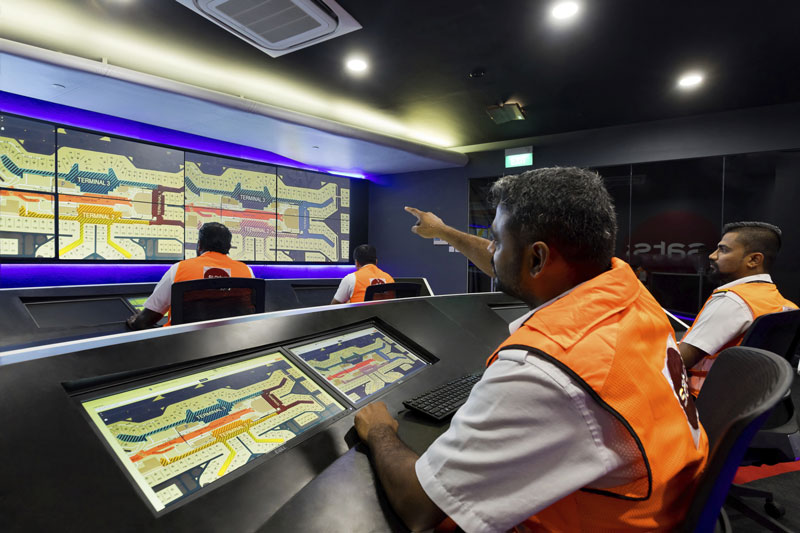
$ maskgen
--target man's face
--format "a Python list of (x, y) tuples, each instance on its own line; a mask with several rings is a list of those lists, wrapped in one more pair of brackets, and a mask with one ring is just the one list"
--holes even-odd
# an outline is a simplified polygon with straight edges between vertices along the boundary
[(709, 255), (710, 263), (710, 270), (709, 274), (712, 279), (718, 280), (720, 284), (725, 284), (748, 275), (746, 264), (749, 254), (747, 254), (744, 245), (737, 241), (737, 232), (728, 232), (723, 236), (714, 252)]
[(516, 236), (509, 228), (507, 214), (501, 203), (497, 208), (496, 214), (491, 229), (494, 238), (487, 249), (492, 255), (492, 266), (497, 289), (509, 295), (524, 300), (521, 289), (521, 251), (518, 245)]

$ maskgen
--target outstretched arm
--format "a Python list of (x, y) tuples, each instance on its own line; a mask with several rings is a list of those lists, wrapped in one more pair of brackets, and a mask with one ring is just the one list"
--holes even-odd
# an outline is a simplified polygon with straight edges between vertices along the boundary
[(478, 236), (463, 232), (447, 225), (437, 216), (430, 212), (421, 211), (415, 208), (406, 206), (404, 210), (417, 217), (417, 224), (411, 227), (411, 231), (424, 238), (438, 238), (444, 240), (465, 256), (490, 277), (494, 277), (491, 261), (492, 254), (488, 250), (491, 241)]
[(398, 425), (397, 421), (392, 418), (383, 402), (376, 402), (366, 406), (357, 413), (355, 419), (355, 426), (360, 438), (369, 446), (379, 478), (391, 505), (409, 529), (416, 531), (433, 528), (447, 516), (427, 495), (416, 477), (415, 464), (418, 456), (403, 443), (396, 434)]

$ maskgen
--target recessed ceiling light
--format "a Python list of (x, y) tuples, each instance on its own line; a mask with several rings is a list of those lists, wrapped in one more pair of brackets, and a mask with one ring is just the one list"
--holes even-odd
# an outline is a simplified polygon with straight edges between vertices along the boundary
[(691, 72), (683, 75), (679, 78), (678, 83), (678, 87), (682, 89), (692, 89), (698, 87), (702, 83), (704, 78), (702, 73), (696, 72)]
[(552, 17), (559, 20), (568, 19), (576, 15), (579, 10), (579, 6), (577, 2), (569, 1), (563, 1), (555, 4), (551, 10)]
[(352, 72), (361, 73), (367, 70), (368, 66), (367, 62), (361, 58), (351, 58), (347, 60), (346, 64), (346, 68)]

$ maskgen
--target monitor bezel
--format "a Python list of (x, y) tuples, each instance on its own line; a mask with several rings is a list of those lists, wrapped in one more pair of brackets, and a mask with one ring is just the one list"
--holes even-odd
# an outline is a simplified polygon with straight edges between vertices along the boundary
[[(351, 414), (353, 410), (352, 404), (332, 387), (318, 379), (317, 375), (308, 371), (283, 347), (287, 343), (281, 342), (263, 346), (248, 350), (179, 365), (172, 365), (135, 372), (102, 376), (76, 382), (62, 383), (84, 419), (101, 442), (107, 453), (112, 457), (139, 497), (155, 517), (160, 517), (193, 501), (242, 476), (278, 455), (299, 445), (337, 421)], [(242, 362), (277, 352), (301, 371), (309, 380), (334, 399), (342, 407), (342, 411), (319, 423), (310, 431), (305, 431), (292, 439), (242, 466), (218, 480), (205, 486), (174, 504), (170, 504), (159, 510), (154, 506), (139, 483), (131, 474), (119, 455), (112, 447), (83, 404), (89, 401), (157, 383), (189, 376), (202, 372)]]
[[(412, 376), (419, 374), (439, 361), (433, 354), (385, 322), (376, 317), (343, 327), (320, 335), (308, 336), (298, 341), (285, 344), (285, 348), (310, 372), (320, 380), (324, 381), (337, 391), (351, 405), (355, 408), (359, 408), (379, 398), (406, 381)], [(424, 366), (394, 382), (383, 387), (378, 391), (357, 401), (351, 399), (336, 387), (330, 384), (326, 378), (304, 360), (301, 355), (297, 354), (293, 350), (313, 342), (318, 342), (372, 327), (373, 327), (381, 333), (401, 345), (424, 363)]]

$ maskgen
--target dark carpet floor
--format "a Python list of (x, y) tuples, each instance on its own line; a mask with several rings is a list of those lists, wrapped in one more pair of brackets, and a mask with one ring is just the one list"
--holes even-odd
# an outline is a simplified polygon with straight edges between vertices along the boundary
[[(794, 531), (800, 532), (800, 472), (791, 472), (747, 483), (747, 486), (773, 492), (776, 501), (785, 506), (786, 514), (778, 521), (785, 526)], [(726, 507), (733, 531), (737, 533), (759, 533), (768, 530), (734, 510)], [(745, 499), (752, 508), (763, 512), (763, 500), (749, 498)]]

